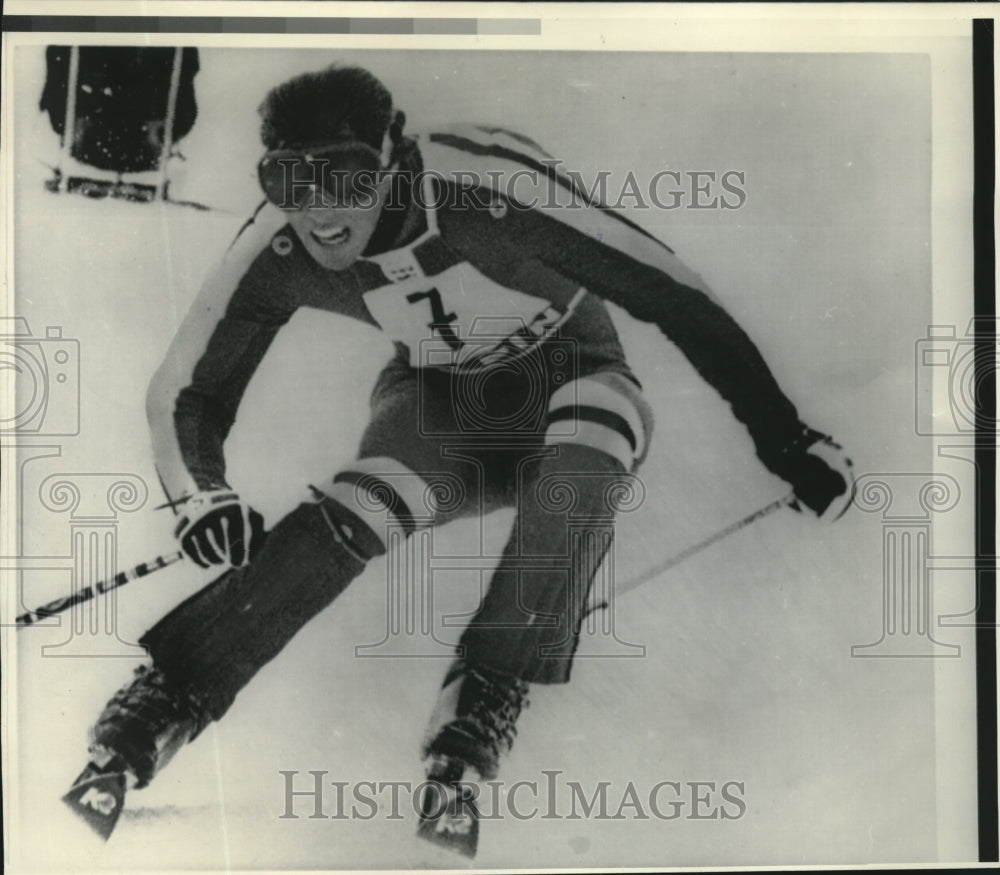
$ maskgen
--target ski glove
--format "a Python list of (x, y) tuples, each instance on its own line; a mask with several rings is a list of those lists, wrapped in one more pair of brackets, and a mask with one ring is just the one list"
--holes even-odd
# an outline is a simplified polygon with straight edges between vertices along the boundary
[(822, 521), (831, 522), (841, 518), (853, 501), (855, 484), (851, 460), (846, 455), (842, 447), (828, 436), (804, 426), (798, 437), (775, 453), (761, 454), (762, 460), (771, 471), (792, 485), (794, 494), (790, 506), (797, 511), (809, 513)]
[(255, 556), (265, 536), (263, 517), (241, 500), (237, 494), (228, 488), (199, 492), (185, 501), (174, 533), (184, 553), (199, 566), (204, 568), (220, 565), (239, 567), (247, 565)]

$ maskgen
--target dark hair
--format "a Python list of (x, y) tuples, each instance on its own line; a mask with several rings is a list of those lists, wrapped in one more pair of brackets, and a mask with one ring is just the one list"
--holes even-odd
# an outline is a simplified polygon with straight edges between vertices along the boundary
[(354, 66), (341, 66), (334, 64), (320, 71), (301, 74), (272, 89), (257, 110), (262, 119), (261, 140), (268, 150), (337, 143), (349, 139), (356, 139), (380, 152), (385, 132), (389, 131), (394, 143), (400, 143), (405, 116), (402, 112), (393, 113), (392, 96), (383, 83), (367, 70)]

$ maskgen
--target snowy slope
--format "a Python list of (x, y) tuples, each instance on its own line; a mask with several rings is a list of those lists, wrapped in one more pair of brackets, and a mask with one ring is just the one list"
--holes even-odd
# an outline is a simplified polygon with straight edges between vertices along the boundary
[[(851, 660), (850, 646), (876, 640), (881, 626), (881, 530), (877, 518), (855, 512), (827, 529), (782, 510), (616, 602), (613, 622), (621, 642), (646, 648), (641, 658), (611, 658), (607, 635), (585, 636), (570, 686), (536, 691), (503, 778), (541, 781), (549, 769), (590, 789), (608, 780), (613, 814), (630, 780), (643, 797), (659, 781), (742, 781), (748, 810), (738, 820), (636, 819), (507, 818), (485, 824), (477, 866), (626, 866), (848, 863), (935, 860), (933, 673), (928, 660)], [(486, 117), (525, 130), (584, 171), (603, 161), (647, 175), (657, 167), (746, 169), (750, 197), (744, 211), (637, 215), (705, 276), (762, 349), (807, 422), (834, 433), (850, 448), (861, 471), (929, 469), (929, 448), (911, 435), (912, 345), (930, 319), (926, 202), (917, 185), (911, 197), (883, 198), (902, 186), (893, 168), (927, 161), (924, 112), (899, 110), (900, 95), (922, 95), (920, 70), (889, 61), (734, 57), (619, 58), (605, 66), (575, 54), (547, 62), (512, 55), (499, 78), (475, 58), (445, 53), (420, 56), (420, 77), (405, 75), (413, 59), (369, 58), (414, 119)], [(415, 817), (404, 800), (399, 819), (310, 819), (309, 799), (296, 800), (297, 819), (284, 819), (283, 770), (297, 770), (296, 790), (309, 786), (309, 769), (339, 781), (420, 781), (417, 747), (445, 664), (441, 659), (358, 659), (355, 646), (378, 642), (385, 628), (385, 571), (374, 566), (243, 692), (228, 717), (183, 752), (151, 788), (136, 794), (111, 844), (98, 847), (55, 802), (83, 763), (87, 725), (135, 665), (135, 653), (112, 642), (113, 658), (59, 658), (65, 628), (26, 629), (17, 639), (17, 812), (22, 837), (59, 834), (60, 842), (30, 842), (19, 849), (23, 869), (88, 871), (199, 868), (408, 868), (464, 865), (413, 839)], [(169, 204), (142, 205), (47, 194), (30, 100), (21, 100), (17, 153), (16, 310), (37, 333), (54, 324), (81, 342), (81, 434), (61, 441), (60, 455), (24, 464), (23, 555), (66, 555), (68, 523), (36, 500), (43, 478), (57, 472), (130, 472), (149, 485), (146, 508), (121, 516), (117, 531), (119, 568), (171, 549), (170, 521), (161, 510), (143, 414), (143, 393), (204, 273), (237, 231), (252, 191), (254, 107), (268, 84), (327, 57), (281, 55), (244, 67), (231, 50), (204, 51), (198, 83), (202, 115), (175, 173), (175, 195), (221, 207), (207, 213)], [(304, 311), (283, 331), (251, 386), (228, 446), (233, 484), (273, 522), (304, 496), (305, 487), (349, 459), (365, 420), (368, 389), (390, 346), (338, 317)], [(624, 341), (658, 416), (657, 442), (643, 471), (646, 504), (619, 524), (615, 575), (624, 580), (784, 493), (783, 485), (759, 468), (748, 440), (720, 402), (655, 330), (616, 312)], [(166, 610), (210, 579), (181, 564), (119, 592), (118, 636), (131, 643)], [(434, 591), (443, 612), (471, 612), (480, 592), (475, 575), (452, 574)], [(66, 575), (24, 574), (24, 604), (38, 604), (66, 589)], [(478, 533), (467, 520), (435, 533), (435, 550), (456, 552)], [(517, 104), (531, 81), (557, 91), (543, 113)], [(486, 521), (485, 546), (499, 551), (511, 519), (501, 512)], [(469, 95), (486, 80), (500, 97), (495, 107)], [(858, 111), (830, 116), (828, 104), (851, 96)], [(653, 71), (642, 91), (629, 84), (642, 63)], [(886, 94), (856, 91), (879, 72)], [(30, 95), (37, 59), (25, 58), (23, 82)], [(431, 104), (418, 79), (448, 96)]]

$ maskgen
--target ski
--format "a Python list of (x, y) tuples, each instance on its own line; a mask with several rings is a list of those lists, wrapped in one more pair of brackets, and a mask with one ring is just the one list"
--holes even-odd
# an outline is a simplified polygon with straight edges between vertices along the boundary
[(441, 759), (432, 766), (420, 799), (420, 818), (417, 831), (418, 837), (454, 852), (470, 858), (474, 857), (478, 849), (479, 827), (479, 814), (472, 785), (459, 779), (465, 768), (455, 759)]
[(119, 761), (113, 760), (103, 767), (91, 762), (78, 777), (69, 791), (62, 798), (72, 811), (84, 820), (102, 839), (107, 840), (115, 828), (122, 812), (128, 783), (128, 775)]
[[(466, 791), (461, 794), (451, 787), (437, 786), (437, 792), (433, 791), (428, 787), (424, 792), (417, 834), (421, 838), (469, 858), (474, 857), (478, 847), (479, 825), (479, 812), (470, 794)], [(437, 797), (434, 809), (428, 809), (428, 803), (431, 797)]]

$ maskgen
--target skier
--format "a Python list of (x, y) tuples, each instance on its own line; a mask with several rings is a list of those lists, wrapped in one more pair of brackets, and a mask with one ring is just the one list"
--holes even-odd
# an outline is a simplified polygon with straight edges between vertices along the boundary
[[(457, 657), (446, 673), (422, 747), (430, 778), (451, 789), (446, 807), (426, 799), (420, 834), (469, 855), (474, 854), (478, 825), (466, 782), (495, 777), (531, 684), (567, 683), (590, 586), (606, 549), (614, 489), (636, 470), (649, 446), (654, 421), (608, 315), (607, 300), (661, 329), (746, 425), (762, 463), (792, 486), (797, 510), (836, 519), (850, 504), (853, 486), (849, 460), (831, 439), (803, 425), (750, 339), (670, 249), (624, 217), (579, 193), (534, 141), (501, 128), (463, 126), (410, 137), (386, 87), (365, 69), (335, 66), (291, 79), (270, 91), (260, 108), (265, 153), (257, 171), (266, 199), (200, 292), (150, 387), (147, 404), (158, 472), (176, 517), (176, 537), (193, 562), (225, 573), (174, 609), (141, 638), (152, 659), (111, 699), (92, 730), (91, 763), (69, 797), (78, 804), (96, 781), (114, 797), (84, 813), (113, 827), (126, 786), (145, 787), (180, 747), (222, 716), (259, 669), (391, 544), (390, 532), (405, 533), (504, 505), (516, 508), (516, 522), (482, 603), (462, 636)], [(343, 314), (389, 334), (397, 351), (378, 378), (356, 461), (319, 486), (270, 530), (227, 482), (223, 446), (248, 382), (278, 331), (301, 306)], [(500, 181), (519, 172), (540, 198), (518, 200)]]

